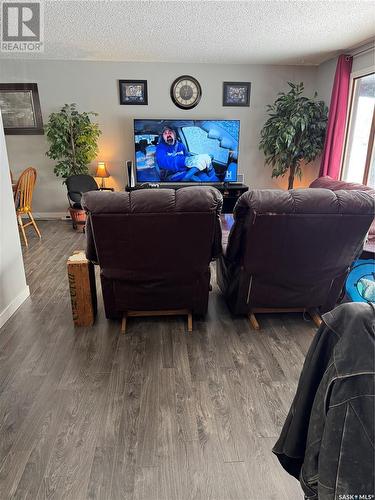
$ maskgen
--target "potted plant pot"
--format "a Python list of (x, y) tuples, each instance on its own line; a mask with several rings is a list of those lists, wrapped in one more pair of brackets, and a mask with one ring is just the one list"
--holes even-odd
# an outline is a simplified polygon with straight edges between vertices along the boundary
[(72, 221), (73, 227), (73, 229), (78, 231), (79, 232), (84, 232), (85, 228), (86, 218), (86, 214), (84, 210), (75, 208), (69, 207), (69, 210)]

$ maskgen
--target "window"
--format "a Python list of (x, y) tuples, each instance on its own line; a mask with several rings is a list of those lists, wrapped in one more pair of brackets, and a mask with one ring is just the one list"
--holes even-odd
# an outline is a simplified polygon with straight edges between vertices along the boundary
[(229, 154), (229, 150), (221, 147), (221, 144), (218, 138), (212, 139), (206, 131), (197, 126), (186, 126), (181, 128), (184, 135), (188, 151), (193, 154), (205, 154), (208, 150), (215, 160), (215, 161), (227, 165)]
[(352, 82), (352, 94), (347, 133), (344, 160), (341, 178), (348, 182), (362, 183), (371, 186), (375, 186), (375, 155), (374, 144), (375, 122), (375, 73), (369, 73), (359, 76), (353, 75)]

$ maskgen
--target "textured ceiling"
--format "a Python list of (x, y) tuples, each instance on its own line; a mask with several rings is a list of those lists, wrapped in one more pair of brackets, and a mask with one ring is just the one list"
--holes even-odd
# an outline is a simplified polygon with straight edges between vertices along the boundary
[(306, 1), (302, 0), (288, 1), (135, 1), (47, 1), (45, 3), (45, 53), (38, 55), (14, 55), (0, 54), (0, 57), (34, 57), (50, 59), (162, 62), (307, 64), (318, 64), (341, 51), (367, 40), (374, 35), (375, 17), (375, 1)]

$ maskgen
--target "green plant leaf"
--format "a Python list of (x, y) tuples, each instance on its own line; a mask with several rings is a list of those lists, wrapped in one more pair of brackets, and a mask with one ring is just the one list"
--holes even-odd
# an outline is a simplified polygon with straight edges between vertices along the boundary
[(46, 154), (50, 159), (58, 161), (54, 167), (54, 172), (57, 176), (61, 176), (65, 179), (71, 175), (88, 173), (88, 166), (90, 162), (94, 160), (98, 152), (98, 139), (101, 133), (98, 124), (91, 122), (91, 116), (97, 116), (97, 113), (87, 112), (80, 113), (77, 109), (77, 104), (72, 104), (65, 104), (59, 112), (50, 114), (48, 122), (45, 128), (47, 139), (50, 143), (50, 147)]
[(272, 165), (272, 177), (284, 176), (290, 170), (290, 181), (289, 185), (293, 185), (294, 176), (302, 177), (301, 161), (306, 164), (317, 158), (323, 150), (327, 121), (327, 107), (324, 102), (316, 100), (317, 92), (312, 99), (302, 95), (304, 91), (304, 86), (303, 82), (298, 83), (288, 82), (290, 88), (288, 92), (279, 92), (273, 105), (267, 105), (268, 118), (261, 131), (261, 137), (259, 148), (265, 153), (265, 165)]

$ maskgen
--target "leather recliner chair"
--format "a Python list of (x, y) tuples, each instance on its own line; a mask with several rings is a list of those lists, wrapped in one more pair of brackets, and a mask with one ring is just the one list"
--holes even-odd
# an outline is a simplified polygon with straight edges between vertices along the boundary
[[(360, 251), (374, 214), (374, 201), (368, 193), (357, 191), (332, 191), (325, 189), (303, 189), (290, 191), (272, 190), (252, 190), (240, 196), (234, 211), (234, 222), (229, 236), (227, 249), (218, 262), (218, 283), (233, 314), (247, 314), (254, 328), (260, 328), (253, 313), (262, 312), (278, 312), (290, 310), (317, 310), (322, 313), (334, 307), (343, 287), (350, 265)], [(313, 318), (319, 324), (319, 317), (313, 314)]]
[(106, 318), (123, 318), (151, 311), (155, 314), (186, 310), (193, 314), (203, 315), (207, 311), (210, 280), (210, 262), (221, 252), (221, 234), (220, 215), (223, 196), (213, 187), (187, 187), (176, 190), (168, 189), (145, 189), (128, 192), (90, 192), (83, 195), (82, 204), (87, 213), (87, 222), (86, 226), (87, 244), (86, 254), (88, 259), (100, 265), (101, 279)]
[[(375, 195), (375, 189), (369, 186), (361, 184), (348, 182), (340, 180), (336, 180), (328, 176), (323, 176), (316, 179), (310, 184), (309, 188), (322, 188), (329, 189), (333, 191), (344, 190), (356, 190), (365, 191), (369, 194), (374, 197)], [(374, 218), (369, 230), (368, 236), (367, 240), (364, 245), (364, 251), (371, 253), (375, 253), (375, 212), (374, 214)]]

